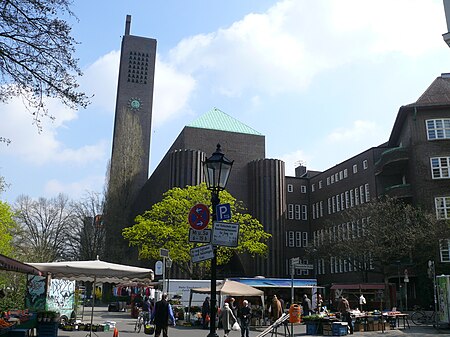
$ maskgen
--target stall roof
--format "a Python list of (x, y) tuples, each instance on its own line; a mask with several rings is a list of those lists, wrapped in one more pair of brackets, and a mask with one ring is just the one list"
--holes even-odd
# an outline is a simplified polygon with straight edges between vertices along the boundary
[(37, 269), (30, 265), (21, 262), (1, 254), (0, 255), (0, 270), (3, 270), (16, 272), (32, 274), (37, 275), (41, 275), (41, 272)]
[(374, 290), (385, 289), (386, 285), (383, 283), (373, 283), (369, 284), (363, 283), (359, 283), (357, 284), (333, 284), (330, 289), (334, 290), (335, 289), (346, 289), (350, 290), (354, 289), (358, 290), (359, 289), (368, 290), (372, 289)]
[[(272, 278), (231, 278), (231, 280), (240, 282), (249, 285), (253, 287), (262, 288), (271, 288), (269, 287), (278, 288), (291, 288), (292, 284), (292, 279)], [(317, 279), (294, 279), (293, 284), (294, 288), (317, 288)]]

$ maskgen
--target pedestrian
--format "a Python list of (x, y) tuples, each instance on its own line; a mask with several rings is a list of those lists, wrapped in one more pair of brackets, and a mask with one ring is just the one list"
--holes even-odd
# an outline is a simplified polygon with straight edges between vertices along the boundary
[(202, 317), (203, 329), (208, 329), (208, 325), (210, 320), (210, 297), (206, 297), (202, 305)]
[(231, 297), (228, 303), (229, 303), (230, 308), (232, 311), (235, 317), (239, 316), (238, 315), (238, 308), (235, 298)]
[(359, 300), (360, 308), (361, 313), (363, 310), (363, 305), (367, 304), (366, 303), (366, 300), (363, 294), (361, 293)]
[(303, 300), (301, 305), (302, 305), (303, 316), (308, 316), (311, 314), (312, 310), (311, 301), (306, 294), (303, 295)]
[(322, 295), (321, 294), (317, 294), (317, 309), (318, 313), (322, 312), (324, 309), (324, 303), (322, 297)]
[(338, 308), (337, 308), (341, 315), (341, 320), (348, 323), (348, 326), (350, 330), (350, 334), (353, 334), (353, 329), (352, 320), (351, 316), (349, 303), (347, 299), (343, 296), (338, 297), (340, 300), (338, 304)]
[(146, 296), (145, 295), (142, 305), (142, 310), (144, 314), (144, 324), (147, 324), (150, 320), (151, 305), (148, 297)]
[(282, 315), (283, 311), (281, 303), (278, 299), (276, 295), (273, 295), (272, 301), (270, 309), (270, 317), (272, 318), (272, 322), (274, 322), (279, 319)]
[(161, 300), (155, 303), (155, 305), (153, 309), (151, 321), (155, 323), (155, 337), (159, 337), (162, 330), (163, 334), (163, 337), (168, 337), (168, 332), (169, 320), (175, 327), (176, 323), (175, 319), (171, 305), (167, 301), (167, 294), (164, 293)]
[(227, 337), (229, 333), (232, 329), (233, 324), (237, 322), (237, 320), (232, 311), (229, 305), (229, 303), (224, 303), (224, 305), (221, 311), (219, 316), (219, 320), (222, 322), (222, 326), (224, 330), (224, 337)]
[(243, 300), (243, 306), (240, 308), (239, 313), (240, 322), (241, 330), (241, 337), (249, 337), (249, 328), (252, 315), (252, 310), (247, 300)]

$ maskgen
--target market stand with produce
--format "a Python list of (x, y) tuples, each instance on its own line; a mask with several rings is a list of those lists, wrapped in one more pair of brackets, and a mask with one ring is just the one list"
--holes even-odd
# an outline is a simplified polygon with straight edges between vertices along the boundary
[[(4, 313), (2, 318), (0, 318), (0, 335), (4, 335), (16, 337), (27, 336), (30, 329), (34, 329), (37, 325), (37, 314), (35, 313), (28, 312), (28, 310), (9, 310)], [(36, 275), (41, 275), (40, 271), (34, 267), (11, 258), (4, 255), (0, 254), (0, 270), (11, 272), (15, 272)], [(6, 296), (5, 292), (0, 292), (0, 296)]]

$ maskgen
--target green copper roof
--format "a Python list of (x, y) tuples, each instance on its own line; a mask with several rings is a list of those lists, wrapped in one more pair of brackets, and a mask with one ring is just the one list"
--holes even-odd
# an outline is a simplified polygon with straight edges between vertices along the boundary
[(250, 127), (242, 123), (236, 119), (228, 115), (222, 111), (216, 108), (212, 109), (191, 123), (186, 126), (190, 127), (208, 129), (217, 130), (256, 135), (263, 135)]

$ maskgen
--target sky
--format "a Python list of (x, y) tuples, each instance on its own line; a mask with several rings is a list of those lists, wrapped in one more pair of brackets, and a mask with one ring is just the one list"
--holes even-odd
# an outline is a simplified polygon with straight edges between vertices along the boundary
[[(56, 101), (48, 100), (49, 109), (55, 120), (44, 120), (42, 133), (37, 130), (19, 98), (0, 105), (0, 135), (12, 139), (11, 145), (0, 144), (0, 174), (8, 184), (7, 190), (0, 195), (0, 199), (13, 204), (20, 195), (51, 198), (62, 192), (74, 200), (79, 200), (88, 192), (102, 192), (111, 150), (120, 48), (127, 13), (132, 16), (131, 34), (157, 39), (157, 50), (150, 160), (150, 173), (154, 170), (183, 127), (215, 107), (265, 135), (267, 158), (277, 158), (286, 162), (286, 175), (294, 175), (295, 166), (302, 162), (310, 170), (323, 171), (357, 154), (387, 141), (400, 106), (415, 102), (437, 76), (450, 71), (450, 50), (441, 37), (447, 30), (442, 0), (240, 0), (92, 1), (75, 0), (72, 9), (79, 20), (71, 20), (73, 37), (78, 41), (76, 55), (84, 74), (79, 80), (82, 90), (92, 96), (89, 108), (76, 111), (67, 109)], [(211, 154), (216, 149), (211, 143)]]

